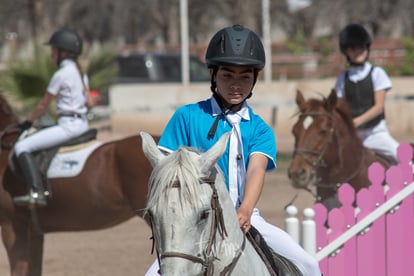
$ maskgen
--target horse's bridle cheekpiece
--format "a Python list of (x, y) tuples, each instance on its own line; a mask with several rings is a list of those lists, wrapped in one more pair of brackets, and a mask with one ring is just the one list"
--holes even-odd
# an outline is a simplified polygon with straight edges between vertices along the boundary
[[(220, 204), (215, 182), (217, 172), (215, 169), (209, 177), (199, 179), (199, 184), (209, 184), (212, 190), (211, 203), (211, 229), (208, 242), (203, 254), (203, 258), (196, 256), (180, 252), (165, 252), (159, 255), (154, 235), (152, 236), (153, 241), (152, 252), (156, 247), (157, 251), (158, 263), (160, 264), (161, 260), (165, 258), (182, 258), (192, 262), (200, 264), (203, 266), (204, 276), (210, 276), (214, 274), (214, 266), (213, 262), (217, 259), (214, 255), (212, 250), (217, 232), (218, 232), (223, 240), (227, 237), (227, 233), (223, 217), (223, 211)], [(244, 250), (246, 242), (245, 234), (244, 236), (242, 244), (238, 254), (233, 259), (231, 263), (224, 268), (220, 275), (230, 275), (242, 253)], [(174, 188), (180, 188), (180, 184), (179, 181), (175, 181), (172, 186)], [(152, 214), (149, 212), (151, 224), (152, 232), (154, 227), (153, 223)]]

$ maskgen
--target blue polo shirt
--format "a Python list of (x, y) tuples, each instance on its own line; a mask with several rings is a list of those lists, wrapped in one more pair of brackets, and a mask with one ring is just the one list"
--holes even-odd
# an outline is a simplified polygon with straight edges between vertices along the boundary
[[(204, 152), (211, 148), (217, 142), (221, 135), (232, 130), (232, 126), (221, 113), (215, 112), (218, 106), (214, 98), (196, 103), (183, 106), (178, 109), (173, 115), (167, 125), (159, 141), (158, 146), (161, 149), (170, 152), (175, 151), (181, 146), (187, 146), (192, 147)], [(245, 168), (247, 168), (250, 156), (254, 153), (259, 153), (268, 157), (267, 171), (274, 169), (276, 165), (276, 143), (273, 131), (264, 121), (261, 117), (253, 113), (252, 108), (247, 106), (249, 114), (249, 120), (242, 119), (240, 123), (240, 129), (242, 138)], [(217, 162), (224, 174), (226, 181), (227, 189), (229, 185), (228, 183), (229, 145), (222, 156)], [(215, 135), (212, 137), (208, 137), (208, 133), (215, 120), (216, 116), (220, 116)]]

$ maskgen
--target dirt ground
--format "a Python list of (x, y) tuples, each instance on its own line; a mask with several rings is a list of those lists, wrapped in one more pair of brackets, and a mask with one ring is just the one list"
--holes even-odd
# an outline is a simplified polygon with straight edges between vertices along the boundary
[[(143, 275), (155, 258), (151, 253), (150, 229), (142, 219), (137, 218), (112, 228), (98, 231), (49, 234), (45, 236), (45, 243), (43, 269), (43, 276), (81, 276), (85, 275), (92, 276), (120, 275), (124, 276), (133, 275)], [(267, 175), (263, 193), (258, 205), (264, 219), (284, 229), (284, 214), (283, 207), (299, 192), (295, 204), (301, 212), (304, 208), (312, 206), (313, 199), (311, 195), (304, 191), (297, 191), (290, 187), (286, 174), (287, 162), (279, 162), (278, 168)], [(165, 118), (158, 118), (144, 115), (141, 121), (124, 119), (111, 121), (112, 131), (108, 131), (106, 123), (96, 126), (101, 128), (99, 139), (105, 141), (121, 138), (143, 130), (153, 134), (160, 134), (165, 124)], [(279, 139), (278, 146), (278, 151), (286, 153), (291, 152), (293, 140), (288, 136)], [(4, 249), (0, 247), (0, 275), (8, 275), (8, 264)]]

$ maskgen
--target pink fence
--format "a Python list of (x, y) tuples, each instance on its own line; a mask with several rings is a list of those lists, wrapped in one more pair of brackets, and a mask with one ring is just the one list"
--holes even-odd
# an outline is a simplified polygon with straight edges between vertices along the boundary
[[(320, 262), (321, 270), (325, 276), (377, 276), (414, 275), (414, 193), (413, 168), (411, 163), (412, 149), (408, 143), (402, 143), (399, 148), (399, 164), (386, 170), (378, 163), (374, 163), (369, 169), (369, 178), (372, 184), (368, 189), (362, 189), (357, 194), (349, 184), (343, 184), (338, 191), (338, 197), (343, 207), (334, 209), (328, 213), (325, 207), (319, 203), (314, 206), (314, 216), (313, 220), (316, 227), (316, 233), (306, 233), (306, 228), (302, 229), (302, 240), (303, 244), (309, 244), (309, 239), (316, 239), (316, 257)], [(356, 208), (351, 204), (356, 201)]]

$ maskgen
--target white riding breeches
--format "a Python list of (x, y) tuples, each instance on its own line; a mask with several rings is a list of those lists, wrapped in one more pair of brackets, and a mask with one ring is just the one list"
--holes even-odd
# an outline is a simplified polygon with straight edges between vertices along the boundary
[[(251, 218), (251, 223), (261, 234), (270, 248), (276, 252), (292, 261), (301, 271), (305, 276), (321, 276), (318, 261), (313, 256), (308, 253), (287, 233), (281, 229), (266, 222), (260, 215), (259, 209), (255, 208)], [(145, 275), (148, 276), (153, 276), (158, 275), (159, 265), (156, 259)]]
[(366, 129), (359, 129), (358, 133), (365, 147), (372, 149), (385, 155), (391, 157), (395, 160), (398, 161), (397, 155), (397, 151), (399, 144), (390, 134), (385, 121), (381, 120), (376, 126)]
[(265, 220), (260, 214), (259, 210), (255, 208), (252, 215), (251, 219), (251, 223), (260, 233), (263, 237), (269, 247), (277, 253), (289, 259), (299, 268), (303, 275), (310, 276), (321, 276), (321, 272), (319, 266), (319, 264), (315, 257), (306, 252), (288, 233), (281, 229), (265, 221)]
[(29, 153), (40, 150), (49, 148), (54, 146), (65, 142), (73, 138), (78, 136), (87, 131), (89, 127), (88, 122), (86, 116), (80, 118), (74, 117), (65, 117), (59, 117), (57, 125), (42, 129), (27, 137), (17, 142), (14, 147), (16, 155), (17, 156), (24, 152), (29, 152)]

